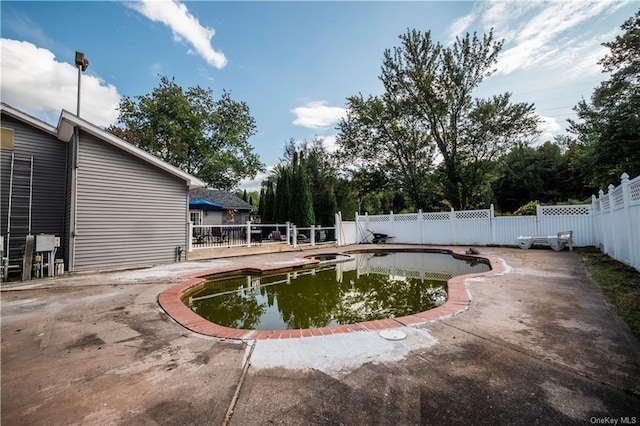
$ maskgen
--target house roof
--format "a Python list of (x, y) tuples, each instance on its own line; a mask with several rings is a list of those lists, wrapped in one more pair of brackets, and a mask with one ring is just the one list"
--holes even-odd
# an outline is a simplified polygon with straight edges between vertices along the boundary
[(173, 175), (183, 179), (187, 182), (189, 189), (201, 188), (207, 185), (204, 182), (197, 178), (131, 144), (77, 116), (63, 109), (60, 117), (58, 127), (58, 138), (66, 142), (70, 141), (73, 134), (73, 128), (77, 126), (84, 131), (103, 141), (108, 143), (153, 165)]
[(19, 110), (14, 108), (7, 104), (1, 101), (0, 106), (0, 112), (8, 115), (18, 120), (28, 124), (36, 128), (57, 137), (57, 129), (49, 124)]
[(223, 205), (222, 206), (227, 210), (235, 209), (240, 210), (250, 211), (254, 208), (252, 205), (244, 201), (235, 195), (227, 191), (223, 190), (208, 188), (198, 188), (200, 189), (191, 190), (189, 194), (190, 200), (195, 200), (199, 199)]
[(69, 142), (73, 136), (75, 126), (105, 142), (110, 144), (163, 170), (168, 173), (180, 178), (187, 182), (189, 189), (193, 189), (205, 187), (205, 183), (196, 177), (189, 174), (129, 143), (83, 119), (65, 110), (62, 111), (59, 119), (58, 126), (54, 127), (35, 118), (2, 102), (0, 106), (0, 111), (30, 125), (53, 135), (63, 142)]

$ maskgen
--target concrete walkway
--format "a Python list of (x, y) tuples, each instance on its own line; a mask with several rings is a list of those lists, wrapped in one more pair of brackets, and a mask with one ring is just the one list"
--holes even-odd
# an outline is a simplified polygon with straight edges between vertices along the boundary
[(195, 271), (250, 263), (269, 265), (290, 262), (297, 253), (283, 253), (177, 264), (149, 269), (38, 280), (23, 284), (1, 284), (1, 420), (3, 425), (77, 425), (106, 424), (221, 425), (227, 420), (230, 425), (298, 424), (393, 425), (436, 424), (587, 424), (640, 423), (640, 344), (629, 332), (591, 280), (576, 253), (480, 247), (481, 253), (504, 259), (508, 273), (466, 282), (472, 298), (468, 311), (417, 327), (404, 327), (407, 338), (396, 342), (383, 339), (376, 331), (272, 341), (229, 341), (203, 337), (189, 332), (165, 316), (156, 303), (157, 295)]

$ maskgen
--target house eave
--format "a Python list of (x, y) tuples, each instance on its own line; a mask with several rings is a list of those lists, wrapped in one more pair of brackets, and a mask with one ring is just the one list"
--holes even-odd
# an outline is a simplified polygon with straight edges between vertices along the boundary
[(34, 117), (16, 109), (13, 107), (3, 102), (0, 105), (0, 112), (27, 124), (42, 131), (52, 135), (56, 136), (57, 133), (56, 128)]
[(189, 174), (144, 151), (108, 132), (65, 110), (63, 110), (60, 117), (56, 135), (58, 139), (68, 143), (73, 135), (74, 129), (77, 125), (81, 130), (128, 153), (169, 173), (186, 181), (189, 189), (197, 189), (207, 186), (204, 182), (196, 177)]

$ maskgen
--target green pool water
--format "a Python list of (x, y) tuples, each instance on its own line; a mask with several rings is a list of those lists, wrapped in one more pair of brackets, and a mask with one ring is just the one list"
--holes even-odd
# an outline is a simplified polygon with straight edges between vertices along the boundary
[(457, 259), (446, 253), (405, 252), (352, 253), (350, 260), (335, 263), (335, 259), (330, 257), (316, 268), (304, 269), (269, 275), (246, 274), (218, 279), (214, 278), (207, 281), (190, 293), (184, 301), (195, 313), (216, 324), (234, 328), (266, 330), (305, 329), (402, 316), (425, 311), (443, 304), (447, 299), (446, 282), (452, 276), (489, 270), (489, 265), (480, 262)]

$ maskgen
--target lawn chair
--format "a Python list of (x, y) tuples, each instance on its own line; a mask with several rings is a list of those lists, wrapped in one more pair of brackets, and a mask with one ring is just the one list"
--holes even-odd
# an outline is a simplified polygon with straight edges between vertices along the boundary
[(219, 227), (213, 227), (208, 230), (198, 229), (198, 234), (195, 239), (194, 243), (201, 244), (224, 244), (229, 242), (229, 238), (226, 232), (221, 230)]
[(565, 246), (568, 246), (571, 252), (573, 249), (573, 231), (560, 231), (557, 235), (547, 236), (521, 236), (517, 238), (517, 244), (522, 249), (528, 249), (535, 244), (549, 246), (555, 251), (559, 251), (563, 250)]
[(274, 241), (284, 241), (285, 239), (284, 235), (283, 237), (281, 233), (281, 232), (276, 230), (271, 233), (271, 239)]

